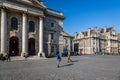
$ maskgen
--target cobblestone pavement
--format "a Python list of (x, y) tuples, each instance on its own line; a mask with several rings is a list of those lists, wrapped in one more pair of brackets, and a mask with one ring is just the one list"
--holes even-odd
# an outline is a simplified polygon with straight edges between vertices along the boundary
[(57, 62), (55, 58), (43, 59), (35, 60), (31, 60), (23, 61), (25, 60), (20, 61), (4, 62), (0, 62), (0, 80), (120, 80), (120, 56), (116, 56), (104, 55), (101, 56), (97, 55), (83, 55), (81, 56), (73, 56), (71, 57), (73, 61), (72, 63), (67, 63), (67, 58), (65, 57), (62, 58), (62, 60), (60, 68), (57, 68)]

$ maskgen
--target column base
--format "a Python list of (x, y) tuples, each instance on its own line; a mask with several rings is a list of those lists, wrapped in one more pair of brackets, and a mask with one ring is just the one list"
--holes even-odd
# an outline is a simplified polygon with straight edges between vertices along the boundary
[(8, 54), (5, 52), (1, 52), (0, 54), (4, 54), (2, 55), (5, 56)]
[(22, 52), (21, 55), (21, 57), (24, 57), (24, 52)]
[(40, 57), (44, 57), (45, 59), (45, 53), (43, 52), (38, 52), (38, 56)]
[(22, 52), (21, 55), (21, 57), (28, 57), (29, 55), (30, 54), (26, 52)]

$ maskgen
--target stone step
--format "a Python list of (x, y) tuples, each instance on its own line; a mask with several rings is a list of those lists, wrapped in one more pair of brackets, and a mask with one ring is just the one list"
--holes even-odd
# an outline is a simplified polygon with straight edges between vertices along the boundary
[[(34, 60), (43, 59), (47, 59), (47, 58), (36, 56), (31, 56), (26, 58), (28, 59), (26, 60)], [(24, 60), (25, 60), (25, 57), (17, 56), (13, 56), (15, 57), (11, 57), (11, 61)]]

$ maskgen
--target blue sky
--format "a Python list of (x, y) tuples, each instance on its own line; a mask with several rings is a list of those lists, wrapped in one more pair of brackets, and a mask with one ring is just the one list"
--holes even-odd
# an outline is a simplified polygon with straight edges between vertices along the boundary
[(43, 0), (44, 4), (48, 7), (63, 12), (63, 13), (66, 18), (64, 21), (64, 30), (68, 33), (73, 36), (74, 34), (74, 32), (79, 32), (77, 33), (87, 31), (88, 28), (92, 28), (93, 29), (96, 25), (98, 29), (99, 28), (103, 28), (105, 26), (109, 27), (113, 27), (114, 26), (118, 34), (119, 32), (120, 34), (120, 27), (119, 29), (120, 25), (120, 0)]

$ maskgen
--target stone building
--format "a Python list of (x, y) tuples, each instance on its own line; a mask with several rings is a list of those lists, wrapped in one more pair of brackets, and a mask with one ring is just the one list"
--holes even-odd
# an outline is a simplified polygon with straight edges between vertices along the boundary
[(40, 0), (0, 0), (0, 39), (0, 53), (4, 54), (5, 55), (8, 53), (13, 56), (23, 56), (23, 52), (24, 54), (25, 52), (29, 54), (29, 56), (37, 56), (35, 55), (42, 56), (47, 56), (47, 57), (55, 54), (56, 51), (62, 50), (63, 46), (63, 45), (60, 44), (61, 40), (60, 39), (61, 32), (63, 32), (63, 23), (64, 17), (62, 13), (58, 11), (47, 8)]
[(63, 31), (62, 34), (62, 39), (63, 37), (62, 41), (63, 40), (62, 42), (63, 46), (63, 50), (61, 51), (63, 51), (67, 50), (68, 52), (68, 50), (72, 52), (73, 50), (73, 37), (71, 36), (67, 33)]
[(78, 33), (77, 32), (75, 33), (74, 44), (74, 51), (76, 51), (81, 54), (93, 54), (97, 53), (101, 51), (104, 53), (114, 54), (118, 54), (118, 46), (119, 42), (117, 34), (114, 28), (115, 27), (111, 27), (109, 28), (105, 27), (101, 29), (97, 29), (97, 27), (94, 27), (94, 29), (89, 28), (86, 32), (82, 32)]
[(120, 55), (120, 32), (118, 35), (118, 52)]

